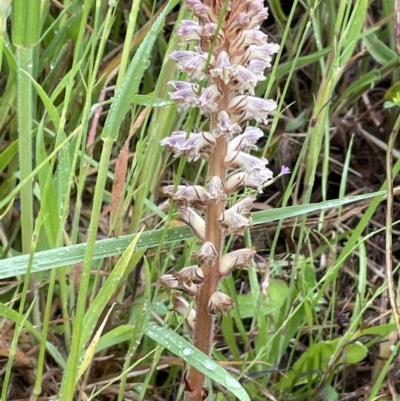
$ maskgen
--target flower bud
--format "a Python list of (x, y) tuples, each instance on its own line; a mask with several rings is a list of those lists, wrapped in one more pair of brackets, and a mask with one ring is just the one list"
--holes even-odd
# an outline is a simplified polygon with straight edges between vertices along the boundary
[(221, 313), (225, 316), (227, 314), (229, 310), (235, 307), (235, 303), (234, 300), (225, 294), (221, 292), (217, 291), (218, 292), (213, 293), (209, 300), (208, 309), (211, 314)]

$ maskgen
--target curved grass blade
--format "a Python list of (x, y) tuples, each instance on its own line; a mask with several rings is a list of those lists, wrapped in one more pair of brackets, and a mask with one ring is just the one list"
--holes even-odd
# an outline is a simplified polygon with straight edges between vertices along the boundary
[(222, 385), (235, 395), (240, 401), (251, 401), (247, 393), (238, 381), (234, 378), (222, 367), (175, 332), (167, 328), (158, 325), (154, 323), (150, 323), (144, 330), (145, 334), (159, 344), (163, 346), (173, 353), (181, 358), (214, 381)]
[[(375, 197), (384, 195), (387, 191), (379, 191), (373, 193), (354, 196), (341, 199), (331, 200), (313, 204), (303, 205), (298, 205), (282, 208), (273, 209), (257, 212), (253, 214), (253, 224), (257, 225), (265, 223), (303, 215), (309, 213), (338, 207), (347, 204)], [(38, 252), (34, 255), (31, 272), (37, 272), (78, 263), (84, 260), (86, 244), (85, 243), (59, 248)], [(122, 254), (137, 234), (131, 234), (119, 237), (96, 241), (93, 258), (93, 260), (99, 260), (108, 257)], [(26, 274), (28, 263), (29, 255), (22, 255), (7, 259), (0, 260), (0, 279)], [(135, 250), (152, 248), (159, 246), (161, 241), (165, 228), (142, 233), (136, 245)], [(190, 228), (186, 226), (169, 228), (166, 237), (164, 238), (163, 245), (167, 245), (177, 241), (188, 239), (194, 236)]]

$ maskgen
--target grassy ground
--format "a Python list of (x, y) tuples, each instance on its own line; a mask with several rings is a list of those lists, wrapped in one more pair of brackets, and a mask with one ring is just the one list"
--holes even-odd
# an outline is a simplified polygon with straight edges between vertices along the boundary
[[(256, 267), (237, 271), (223, 282), (224, 291), (236, 300), (237, 308), (221, 321), (212, 361), (192, 349), (184, 323), (170, 309), (170, 295), (158, 286), (157, 277), (166, 271), (190, 264), (190, 255), (199, 248), (189, 229), (176, 220), (176, 212), (160, 192), (160, 186), (176, 181), (203, 183), (205, 164), (179, 164), (158, 144), (161, 139), (182, 127), (202, 127), (197, 113), (179, 113), (169, 99), (167, 82), (180, 76), (167, 54), (179, 46), (174, 30), (178, 20), (191, 17), (179, 2), (80, 0), (13, 0), (13, 11), (5, 22), (5, 0), (0, 0), (0, 252), (0, 400), (178, 400), (182, 396), (184, 363), (194, 364), (215, 381), (209, 400), (347, 400), (398, 400), (399, 385), (398, 332), (390, 308), (396, 297), (399, 258), (399, 150), (387, 151), (390, 134), (397, 131), (399, 62), (394, 31), (394, 4), (388, 1), (336, 0), (268, 4), (271, 16), (263, 28), (282, 47), (267, 80), (256, 94), (277, 99), (280, 107), (266, 133), (260, 150), (270, 161), (270, 168), (277, 174), (283, 163), (293, 171), (258, 196), (254, 215), (255, 227), (244, 238), (232, 237), (226, 247), (237, 248), (244, 241), (257, 247)], [(388, 161), (393, 154), (394, 197), (387, 198)]]

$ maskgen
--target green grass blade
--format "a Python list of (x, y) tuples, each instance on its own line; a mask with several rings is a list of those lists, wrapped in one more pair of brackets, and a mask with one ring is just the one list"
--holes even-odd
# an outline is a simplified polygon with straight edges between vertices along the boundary
[(166, 348), (209, 377), (209, 378), (225, 387), (238, 398), (242, 401), (250, 401), (249, 396), (239, 382), (234, 378), (224, 369), (206, 355), (200, 351), (175, 332), (167, 328), (159, 326), (154, 323), (150, 323), (145, 329), (145, 334), (161, 345)]

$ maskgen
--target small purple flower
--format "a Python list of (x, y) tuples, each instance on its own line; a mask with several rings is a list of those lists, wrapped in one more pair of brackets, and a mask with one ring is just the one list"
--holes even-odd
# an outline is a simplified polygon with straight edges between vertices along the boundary
[(280, 175), (281, 173), (281, 175), (290, 174), (290, 172), (291, 172), (289, 168), (283, 165), (281, 169)]

